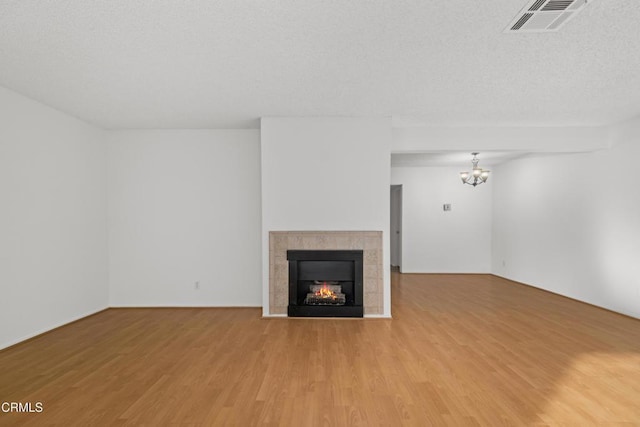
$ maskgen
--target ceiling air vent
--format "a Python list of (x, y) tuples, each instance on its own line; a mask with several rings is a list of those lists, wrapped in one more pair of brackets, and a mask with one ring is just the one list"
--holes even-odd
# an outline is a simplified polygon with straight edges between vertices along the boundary
[(544, 11), (562, 11), (567, 9), (574, 1), (575, 0), (549, 0), (544, 6), (541, 10)]
[(590, 0), (528, 0), (526, 5), (513, 19), (503, 32), (507, 33), (540, 32), (553, 32), (559, 29), (582, 10)]
[(534, 15), (531, 13), (524, 13), (520, 18), (511, 28), (511, 30), (518, 30)]
[(540, 7), (548, 0), (538, 0), (534, 2), (534, 4), (527, 10), (532, 11), (536, 11), (540, 9)]

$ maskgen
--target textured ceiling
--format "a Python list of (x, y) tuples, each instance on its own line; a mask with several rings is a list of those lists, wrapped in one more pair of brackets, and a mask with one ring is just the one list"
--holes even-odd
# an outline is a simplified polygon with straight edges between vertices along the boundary
[(202, 0), (184, 1), (156, 0), (64, 1), (0, 0), (0, 85), (105, 128), (218, 128), (257, 127), (260, 116), (392, 116), (396, 126), (431, 125), (602, 125), (640, 115), (640, 0), (593, 0), (581, 14), (556, 33), (528, 34), (503, 34), (503, 29), (527, 1), (523, 0), (462, 0), (450, 1), (366, 0), (282, 1)]

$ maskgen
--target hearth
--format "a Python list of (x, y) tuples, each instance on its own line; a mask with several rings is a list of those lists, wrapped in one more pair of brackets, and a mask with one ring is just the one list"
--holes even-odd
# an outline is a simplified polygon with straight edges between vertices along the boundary
[(287, 258), (289, 265), (289, 295), (288, 316), (293, 317), (363, 317), (363, 250), (287, 250)]

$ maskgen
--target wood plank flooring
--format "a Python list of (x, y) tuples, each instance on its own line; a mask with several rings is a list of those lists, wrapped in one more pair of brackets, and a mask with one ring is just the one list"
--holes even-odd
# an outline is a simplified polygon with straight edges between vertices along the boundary
[(0, 352), (0, 402), (43, 402), (43, 413), (0, 413), (0, 426), (213, 425), (334, 426), (549, 425), (640, 425), (640, 321), (492, 276), (480, 275), (406, 275), (392, 274), (393, 319), (343, 320), (261, 319), (261, 309), (111, 309)]

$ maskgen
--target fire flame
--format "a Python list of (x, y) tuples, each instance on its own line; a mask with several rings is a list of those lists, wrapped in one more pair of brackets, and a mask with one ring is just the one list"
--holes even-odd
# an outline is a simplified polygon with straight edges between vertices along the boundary
[(320, 290), (315, 293), (316, 296), (327, 299), (336, 299), (336, 295), (333, 291), (328, 288), (326, 282), (323, 282), (323, 287), (319, 289)]

